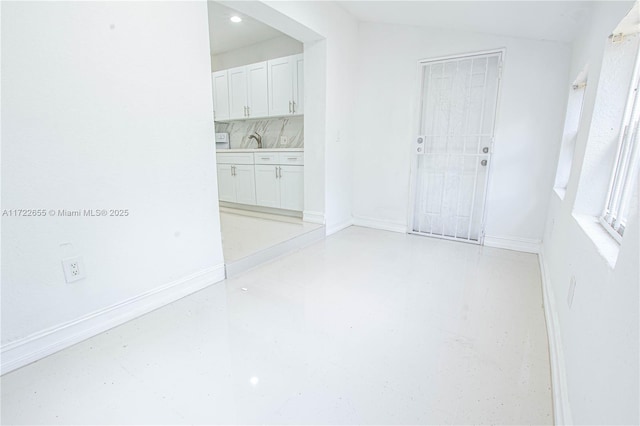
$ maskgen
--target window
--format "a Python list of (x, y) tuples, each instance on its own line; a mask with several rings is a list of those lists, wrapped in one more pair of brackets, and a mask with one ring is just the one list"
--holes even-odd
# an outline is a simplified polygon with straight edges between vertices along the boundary
[(631, 88), (627, 101), (620, 131), (618, 148), (604, 211), (600, 219), (605, 228), (620, 242), (626, 226), (630, 203), (632, 198), (638, 170), (640, 163), (639, 131), (640, 113), (640, 48), (636, 54), (635, 66)]
[(571, 171), (576, 143), (577, 135), (580, 125), (582, 115), (583, 103), (587, 81), (587, 69), (585, 67), (573, 82), (568, 98), (563, 137), (555, 179), (554, 188), (560, 197), (564, 198)]

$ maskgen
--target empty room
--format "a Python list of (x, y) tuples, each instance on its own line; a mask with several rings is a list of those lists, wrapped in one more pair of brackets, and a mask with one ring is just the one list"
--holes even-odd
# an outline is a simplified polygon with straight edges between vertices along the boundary
[(637, 1), (4, 1), (0, 2), (1, 333), (0, 423), (4, 425), (301, 424), (563, 424), (640, 425), (640, 253), (639, 249), (640, 89), (640, 7)]

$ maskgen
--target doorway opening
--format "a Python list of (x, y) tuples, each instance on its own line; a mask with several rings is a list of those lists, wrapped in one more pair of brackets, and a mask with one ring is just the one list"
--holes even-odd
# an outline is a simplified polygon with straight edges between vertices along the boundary
[(310, 143), (312, 151), (318, 151), (314, 138), (305, 139), (305, 127), (309, 118), (305, 108), (305, 43), (260, 20), (260, 11), (227, 2), (208, 1), (212, 83), (216, 140), (216, 162), (219, 207), (223, 253), (228, 276), (232, 275), (324, 237), (324, 222), (308, 212), (318, 211), (313, 201), (324, 196), (317, 193), (317, 187), (307, 184), (318, 179), (314, 172), (319, 169), (315, 156), (308, 156), (306, 152)]

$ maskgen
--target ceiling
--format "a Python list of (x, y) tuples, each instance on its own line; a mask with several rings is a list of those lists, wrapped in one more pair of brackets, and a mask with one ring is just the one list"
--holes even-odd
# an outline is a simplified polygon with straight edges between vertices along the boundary
[(593, 3), (588, 1), (488, 1), (476, 0), (474, 1), (340, 1), (339, 4), (359, 21), (443, 28), (533, 39), (568, 42), (572, 41), (582, 20), (588, 16)]
[[(240, 48), (271, 39), (284, 35), (284, 34), (261, 22), (239, 13), (232, 9), (212, 1), (208, 1), (209, 36), (210, 40), (211, 55), (213, 55)], [(238, 23), (234, 23), (230, 21), (230, 17), (234, 15), (242, 17), (242, 22)]]
[[(588, 18), (593, 2), (587, 1), (528, 1), (521, 0), (499, 1), (472, 0), (468, 1), (444, 1), (425, 0), (421, 1), (338, 1), (337, 3), (359, 21), (440, 28), (485, 33), (540, 40), (571, 42), (583, 20)], [(285, 35), (265, 24), (214, 1), (208, 1), (211, 55), (214, 55)], [(243, 18), (241, 23), (232, 23), (229, 19), (233, 14)]]

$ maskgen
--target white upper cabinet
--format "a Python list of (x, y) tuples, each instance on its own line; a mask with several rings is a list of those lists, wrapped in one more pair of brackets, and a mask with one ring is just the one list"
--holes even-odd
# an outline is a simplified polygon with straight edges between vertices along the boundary
[(247, 104), (248, 108), (247, 115), (252, 118), (263, 117), (269, 116), (268, 91), (267, 66), (267, 62), (259, 62), (261, 63), (252, 64), (247, 66), (248, 98)]
[(304, 67), (303, 54), (292, 56), (293, 60), (293, 66), (294, 70), (293, 75), (293, 114), (304, 114)]
[(228, 72), (224, 70), (212, 73), (212, 84), (214, 108), (214, 120), (227, 120), (230, 118), (229, 99)]
[[(214, 90), (214, 114), (216, 120), (238, 120), (252, 118), (261, 118), (274, 116), (301, 115), (304, 111), (304, 67), (303, 54), (290, 56), (219, 71), (212, 74)], [(228, 93), (225, 97), (225, 86)]]
[(228, 70), (229, 92), (229, 118), (233, 119), (254, 118), (265, 117), (269, 115), (268, 104), (267, 74), (267, 62), (263, 62), (234, 68)]
[(268, 62), (269, 111), (271, 116), (278, 116), (294, 114), (301, 114), (303, 110), (303, 54), (270, 60)]
[(286, 57), (268, 61), (269, 108), (272, 115), (284, 115), (292, 113), (293, 91), (293, 69), (291, 61), (291, 57)]
[(247, 98), (247, 81), (246, 66), (234, 68), (228, 70), (229, 92), (229, 97), (230, 119), (237, 119), (246, 118)]

